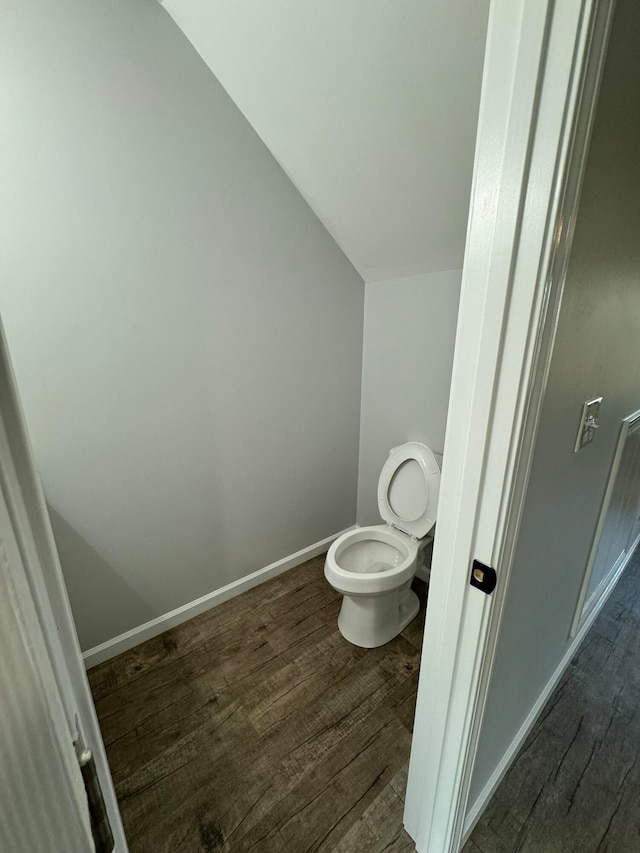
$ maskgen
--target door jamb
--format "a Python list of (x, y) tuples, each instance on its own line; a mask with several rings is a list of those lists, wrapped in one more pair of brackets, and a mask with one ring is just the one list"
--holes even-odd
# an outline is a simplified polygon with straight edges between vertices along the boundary
[[(472, 770), (498, 635), (552, 349), (596, 99), (615, 0), (544, 0), (494, 0), (491, 7), (472, 194), (438, 522), (405, 811), (405, 825), (422, 853), (456, 853), (470, 828), (465, 822)], [(495, 601), (468, 587), (468, 572), (474, 557), (499, 569)]]

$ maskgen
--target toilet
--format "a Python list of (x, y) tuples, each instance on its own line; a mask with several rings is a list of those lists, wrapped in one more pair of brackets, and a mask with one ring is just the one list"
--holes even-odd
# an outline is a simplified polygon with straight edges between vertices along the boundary
[(380, 515), (386, 524), (358, 528), (341, 535), (331, 546), (325, 559), (325, 577), (332, 587), (344, 596), (337, 624), (344, 638), (353, 644), (365, 648), (375, 648), (388, 642), (400, 633), (419, 612), (419, 600), (410, 587), (424, 549), (433, 539), (431, 532), (435, 524), (441, 474), (439, 462), (427, 446), (418, 442), (409, 442), (392, 449), (382, 469), (378, 484), (378, 503)]

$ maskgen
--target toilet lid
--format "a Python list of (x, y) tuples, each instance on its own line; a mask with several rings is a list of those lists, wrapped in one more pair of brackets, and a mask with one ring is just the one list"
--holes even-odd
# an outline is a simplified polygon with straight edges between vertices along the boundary
[(419, 539), (424, 537), (435, 524), (441, 474), (439, 465), (432, 451), (425, 445), (418, 442), (409, 442), (391, 450), (389, 456), (382, 469), (378, 484), (378, 502), (380, 515), (389, 524)]

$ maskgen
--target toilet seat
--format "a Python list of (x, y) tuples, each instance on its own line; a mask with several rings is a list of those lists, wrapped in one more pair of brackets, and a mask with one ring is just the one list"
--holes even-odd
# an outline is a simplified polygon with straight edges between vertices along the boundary
[[(378, 525), (359, 528), (343, 534), (330, 546), (325, 563), (325, 576), (332, 586), (343, 594), (365, 594), (374, 595), (389, 591), (413, 578), (419, 543), (415, 542), (386, 525)], [(373, 542), (384, 543), (398, 552), (398, 559), (396, 563), (380, 571), (362, 572), (349, 568), (342, 563), (345, 551), (362, 546), (366, 547)]]
[(387, 524), (417, 539), (423, 538), (435, 524), (440, 482), (440, 467), (432, 451), (424, 444), (417, 442), (409, 442), (399, 447), (393, 448), (382, 469), (378, 483), (378, 503), (380, 515)]

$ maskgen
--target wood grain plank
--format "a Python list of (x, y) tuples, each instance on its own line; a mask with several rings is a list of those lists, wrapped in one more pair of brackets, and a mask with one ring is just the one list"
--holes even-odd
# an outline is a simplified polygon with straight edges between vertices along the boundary
[(413, 841), (403, 828), (404, 799), (400, 798), (389, 783), (365, 810), (362, 816), (348, 831), (333, 849), (332, 853), (387, 853), (393, 851), (413, 853), (415, 846)]
[(382, 708), (378, 708), (351, 731), (350, 736), (344, 738), (325, 753), (321, 763), (307, 765), (298, 776), (293, 786), (286, 786), (266, 817), (259, 821), (247, 836), (250, 847), (259, 845), (275, 829), (281, 834), (290, 850), (329, 850), (337, 837), (360, 816), (354, 809), (363, 810), (397, 771), (400, 753), (408, 749), (408, 734), (395, 718)]
[(159, 830), (174, 821), (185, 824), (185, 815), (193, 813), (194, 800), (205, 792), (209, 801), (213, 803), (224, 801), (227, 795), (226, 780), (220, 774), (218, 768), (225, 756), (233, 755), (248, 749), (257, 737), (241, 709), (226, 709), (226, 713), (215, 717), (123, 780), (117, 782), (116, 789), (128, 838), (132, 845), (136, 840), (152, 849), (165, 832)]
[(411, 678), (406, 680), (393, 688), (385, 698), (384, 703), (387, 708), (389, 708), (409, 732), (413, 732), (413, 727), (417, 694), (417, 684), (415, 679)]
[[(380, 649), (364, 650), (347, 643), (336, 628), (341, 599), (323, 578), (324, 558), (320, 556), (92, 670), (90, 676), (132, 853), (224, 851), (228, 853), (338, 849), (344, 836), (373, 838), (381, 850), (408, 850), (402, 828), (402, 788), (410, 746), (408, 724), (413, 715), (422, 629), (410, 629)], [(376, 821), (384, 821), (383, 832), (375, 828)]]

